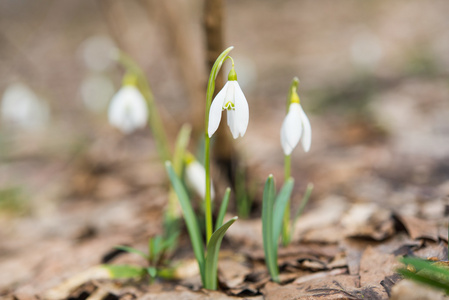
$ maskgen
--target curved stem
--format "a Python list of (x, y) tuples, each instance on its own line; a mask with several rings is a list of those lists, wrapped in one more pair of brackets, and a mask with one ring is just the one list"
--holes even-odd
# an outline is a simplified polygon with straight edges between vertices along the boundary
[(205, 123), (205, 163), (204, 163), (206, 175), (205, 184), (206, 184), (205, 203), (205, 211), (206, 233), (206, 241), (208, 245), (210, 239), (212, 235), (213, 228), (212, 215), (211, 192), (210, 167), (210, 138), (208, 134), (209, 118), (209, 112), (215, 88), (215, 81), (219, 71), (223, 63), (226, 59), (228, 54), (234, 47), (229, 47), (220, 54), (220, 55), (216, 60), (213, 66), (209, 77), (206, 95)]

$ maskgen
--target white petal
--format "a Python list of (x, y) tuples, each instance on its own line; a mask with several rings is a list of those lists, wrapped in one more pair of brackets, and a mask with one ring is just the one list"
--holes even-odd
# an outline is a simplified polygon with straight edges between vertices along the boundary
[(228, 81), (225, 85), (216, 96), (212, 102), (209, 113), (208, 135), (210, 137), (214, 134), (218, 127), (221, 121), (222, 109), (225, 99), (226, 93), (228, 86)]
[(297, 145), (301, 137), (302, 131), (302, 124), (300, 114), (300, 109), (299, 104), (294, 103), (289, 106), (289, 111), (284, 120), (281, 129), (281, 144), (286, 155), (289, 155)]
[(248, 126), (249, 120), (249, 109), (247, 101), (237, 81), (233, 81), (233, 82), (235, 86), (235, 111), (236, 113), (235, 120), (238, 133), (243, 137), (246, 132)]
[(109, 122), (114, 126), (120, 129), (124, 134), (130, 133), (136, 129), (145, 126), (148, 118), (148, 108), (145, 100), (136, 87), (130, 86), (124, 86), (114, 96), (109, 107), (108, 114)]
[(300, 112), (301, 120), (304, 130), (304, 134), (301, 141), (304, 151), (307, 152), (310, 150), (312, 134), (311, 130), (311, 126), (309, 120), (307, 116), (303, 110), (301, 106), (300, 107)]
[(236, 111), (234, 110), (227, 110), (227, 122), (232, 134), (232, 135), (234, 139), (238, 138), (239, 134), (237, 124), (236, 115)]

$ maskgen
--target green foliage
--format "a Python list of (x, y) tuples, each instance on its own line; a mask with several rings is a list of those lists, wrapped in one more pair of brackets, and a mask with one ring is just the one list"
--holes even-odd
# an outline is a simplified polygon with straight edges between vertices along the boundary
[(227, 209), (230, 197), (230, 188), (228, 187), (225, 192), (220, 208), (219, 213), (217, 217), (215, 226), (215, 230), (217, 230), (222, 226), (226, 211), (227, 211)]
[(141, 278), (145, 275), (146, 271), (145, 268), (128, 265), (102, 265), (102, 267), (109, 271), (111, 278), (116, 279), (134, 278), (137, 279)]
[(262, 226), (263, 242), (265, 257), (266, 264), (273, 281), (279, 282), (279, 270), (277, 264), (277, 260), (276, 251), (273, 246), (274, 242), (273, 237), (273, 208), (275, 196), (275, 191), (274, 180), (272, 175), (270, 175), (267, 180), (265, 186), (263, 195), (262, 212)]
[(217, 289), (217, 277), (218, 255), (222, 240), (227, 230), (237, 219), (237, 217), (234, 217), (215, 231), (212, 236), (207, 246), (207, 252), (205, 266), (204, 275), (205, 273), (205, 279), (203, 283), (206, 289), (215, 290)]
[(262, 224), (263, 242), (266, 264), (273, 281), (279, 282), (279, 269), (277, 264), (278, 252), (278, 243), (282, 228), (283, 216), (293, 189), (294, 181), (291, 177), (286, 181), (278, 196), (276, 197), (275, 185), (274, 180), (272, 175), (270, 175), (266, 182), (263, 195), (262, 212)]
[(404, 277), (444, 291), (449, 296), (449, 269), (446, 267), (438, 266), (433, 262), (420, 259), (416, 258), (404, 258), (400, 261), (409, 267), (398, 268), (398, 273), (402, 274)]
[(199, 266), (201, 273), (202, 280), (204, 283), (204, 248), (199, 227), (198, 222), (193, 209), (191, 205), (190, 200), (183, 184), (179, 178), (176, 174), (170, 162), (166, 162), (166, 168), (171, 182), (180, 202), (190, 238), (195, 256)]
[[(212, 235), (207, 246), (207, 254), (205, 256), (203, 242), (201, 238), (201, 234), (197, 218), (191, 205), (190, 200), (184, 186), (179, 178), (176, 174), (170, 162), (166, 162), (166, 168), (171, 182), (180, 202), (189, 235), (195, 256), (199, 266), (202, 281), (204, 288), (213, 290), (217, 289), (217, 275), (218, 253), (224, 235), (227, 230), (235, 221), (238, 217), (235, 217), (217, 229)], [(224, 196), (216, 226), (222, 223), (229, 199), (229, 191), (228, 189)]]

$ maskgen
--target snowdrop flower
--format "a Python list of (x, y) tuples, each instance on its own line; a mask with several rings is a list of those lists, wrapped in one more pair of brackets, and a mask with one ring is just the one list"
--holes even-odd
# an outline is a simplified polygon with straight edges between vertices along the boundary
[(135, 85), (124, 84), (124, 85), (112, 98), (108, 111), (108, 117), (110, 124), (120, 129), (123, 133), (128, 134), (137, 129), (142, 128), (146, 125), (148, 117), (148, 109), (146, 101)]
[(215, 132), (217, 130), (221, 120), (222, 110), (227, 110), (227, 122), (234, 139), (244, 135), (247, 129), (249, 118), (249, 110), (247, 101), (237, 81), (237, 75), (233, 66), (228, 76), (228, 81), (220, 92), (216, 96), (211, 105), (209, 115), (208, 134), (210, 138)]
[(311, 126), (308, 118), (302, 108), (300, 102), (298, 94), (293, 90), (290, 102), (288, 112), (283, 122), (280, 133), (281, 137), (281, 144), (285, 155), (290, 155), (298, 143), (301, 138), (302, 146), (305, 152), (307, 152), (310, 150), (311, 142)]
[(7, 87), (3, 95), (1, 105), (1, 117), (3, 122), (18, 126), (26, 130), (33, 130), (43, 128), (48, 124), (50, 117), (50, 109), (48, 104), (37, 96), (32, 90), (22, 83), (16, 83)]
[[(206, 178), (205, 169), (194, 157), (191, 153), (187, 153), (185, 158), (186, 166), (185, 170), (186, 182), (202, 199), (205, 199), (205, 194), (206, 190), (205, 179)], [(215, 198), (214, 197), (214, 188), (211, 182), (211, 199)]]

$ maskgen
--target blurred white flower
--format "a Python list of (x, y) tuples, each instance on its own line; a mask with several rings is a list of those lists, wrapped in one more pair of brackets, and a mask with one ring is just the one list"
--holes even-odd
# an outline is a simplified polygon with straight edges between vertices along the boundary
[(106, 108), (109, 101), (114, 94), (115, 90), (112, 81), (108, 77), (101, 75), (90, 75), (83, 80), (80, 89), (80, 93), (84, 104), (88, 110), (97, 113), (104, 112)]
[(146, 125), (148, 117), (148, 109), (147, 104), (144, 98), (137, 88), (137, 87), (130, 85), (124, 85), (113, 97), (109, 106), (108, 115), (110, 124), (116, 127), (126, 134), (130, 133), (137, 129), (142, 128)]
[[(205, 178), (206, 180), (205, 168), (195, 159), (190, 154), (186, 160), (185, 177), (186, 175), (186, 182), (203, 200), (205, 197), (206, 189)], [(211, 185), (211, 199), (214, 199), (214, 190), (212, 182)]]
[(220, 92), (216, 95), (210, 107), (209, 118), (208, 134), (210, 138), (215, 132), (217, 130), (221, 120), (222, 110), (227, 110), (227, 122), (233, 137), (235, 139), (245, 134), (249, 121), (249, 109), (247, 101), (238, 83), (234, 68), (232, 68), (228, 77), (228, 81)]
[(48, 124), (50, 113), (49, 105), (44, 101), (38, 98), (38, 97), (32, 90), (22, 83), (16, 83), (7, 87), (3, 95), (1, 106), (1, 116), (3, 122), (22, 127), (23, 129), (30, 130), (40, 129), (44, 127)]
[(311, 142), (311, 126), (308, 118), (299, 103), (299, 97), (297, 102), (292, 102), (289, 106), (288, 112), (283, 122), (280, 133), (281, 137), (281, 144), (284, 151), (285, 155), (290, 155), (294, 149), (297, 145), (302, 135), (302, 140), (301, 140), (304, 151), (307, 152), (310, 150)]

